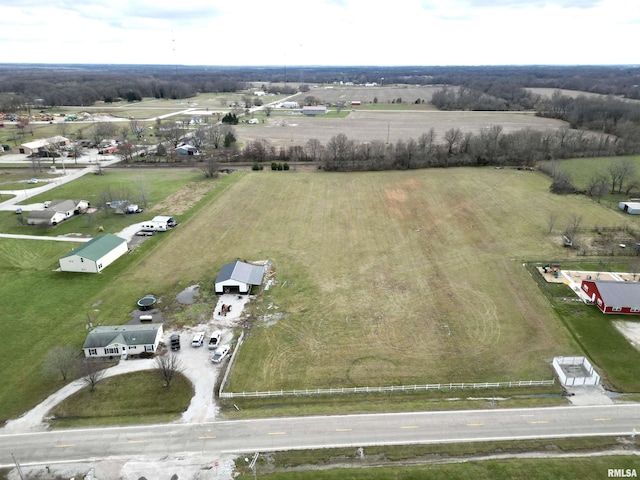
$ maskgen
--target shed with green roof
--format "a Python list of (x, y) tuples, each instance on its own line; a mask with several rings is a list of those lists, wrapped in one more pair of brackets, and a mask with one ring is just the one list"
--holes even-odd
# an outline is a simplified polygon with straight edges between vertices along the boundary
[(128, 247), (126, 239), (120, 237), (112, 234), (105, 234), (94, 238), (69, 252), (59, 259), (60, 267), (60, 271), (77, 272), (98, 273), (120, 257), (128, 252)]

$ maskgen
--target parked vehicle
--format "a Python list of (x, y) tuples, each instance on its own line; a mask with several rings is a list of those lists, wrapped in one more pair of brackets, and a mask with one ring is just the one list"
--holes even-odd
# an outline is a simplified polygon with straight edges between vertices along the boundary
[(178, 334), (172, 334), (170, 338), (170, 347), (172, 351), (175, 351), (180, 350), (180, 335)]
[(38, 183), (38, 179), (36, 178), (33, 178), (29, 179), (27, 183), (30, 184), (36, 184)]
[(208, 348), (211, 350), (215, 350), (219, 345), (220, 340), (221, 336), (221, 332), (217, 331), (213, 332), (215, 333), (212, 333), (209, 339), (208, 344)]
[(215, 351), (211, 359), (212, 363), (221, 363), (224, 358), (228, 355), (230, 348), (229, 346), (225, 345), (218, 347)]
[(200, 347), (203, 345), (204, 339), (204, 332), (196, 332), (193, 337), (191, 345), (193, 347)]

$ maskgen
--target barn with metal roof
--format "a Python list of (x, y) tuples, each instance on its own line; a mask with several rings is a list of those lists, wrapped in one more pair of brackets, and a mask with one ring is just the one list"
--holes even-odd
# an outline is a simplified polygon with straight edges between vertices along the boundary
[(215, 289), (216, 293), (250, 293), (252, 287), (261, 285), (264, 274), (264, 266), (258, 265), (254, 265), (240, 261), (236, 261), (225, 265), (221, 268), (220, 272), (215, 281)]
[(595, 280), (582, 280), (581, 289), (585, 292), (591, 302), (597, 306), (604, 313), (623, 314), (640, 315), (640, 282), (630, 282)]
[(71, 251), (59, 259), (60, 267), (60, 271), (98, 273), (120, 257), (128, 252), (128, 247), (126, 239), (110, 234), (105, 234), (89, 241)]

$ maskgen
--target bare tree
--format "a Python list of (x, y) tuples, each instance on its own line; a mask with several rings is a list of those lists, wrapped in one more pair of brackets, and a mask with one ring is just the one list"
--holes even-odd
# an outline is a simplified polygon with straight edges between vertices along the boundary
[(98, 146), (103, 140), (108, 139), (114, 136), (116, 132), (116, 128), (114, 124), (109, 122), (100, 122), (95, 124), (92, 130), (91, 137), (95, 145)]
[(313, 138), (308, 140), (306, 144), (306, 151), (308, 156), (314, 161), (315, 161), (319, 158), (320, 152), (322, 145), (318, 139)]
[(54, 376), (61, 375), (62, 380), (67, 380), (68, 377), (73, 375), (78, 367), (79, 361), (79, 355), (78, 350), (70, 345), (57, 345), (50, 350), (46, 358), (44, 366), (45, 373)]
[(462, 137), (462, 131), (458, 128), (451, 128), (445, 132), (444, 137), (447, 147), (447, 152), (450, 156)]
[(83, 382), (89, 387), (92, 392), (95, 388), (96, 384), (104, 377), (105, 371), (102, 367), (102, 365), (86, 358), (81, 364), (81, 373)]
[(217, 157), (214, 153), (207, 153), (202, 156), (202, 162), (200, 165), (200, 169), (203, 173), (206, 178), (217, 178), (219, 174), (219, 165)]
[(263, 110), (264, 111), (266, 116), (269, 117), (270, 117), (273, 110), (273, 107), (269, 105), (268, 105), (264, 107)]
[(79, 157), (80, 157), (84, 154), (85, 150), (85, 149), (80, 143), (76, 142), (71, 145), (71, 151), (69, 152), (70, 156), (74, 159), (74, 163), (77, 164), (78, 158)]
[(582, 220), (582, 216), (580, 216), (576, 214), (571, 214), (569, 217), (570, 227), (571, 231), (575, 233), (580, 227)]
[(169, 387), (172, 380), (176, 373), (183, 371), (184, 367), (182, 362), (175, 353), (169, 353), (165, 355), (159, 355), (155, 357), (156, 369), (165, 383), (165, 387)]
[(586, 187), (585, 192), (589, 197), (596, 198), (599, 203), (602, 196), (603, 196), (607, 188), (608, 180), (606, 176), (602, 174), (595, 173), (589, 180)]
[(626, 158), (615, 161), (609, 165), (609, 174), (612, 188), (611, 193), (615, 193), (617, 188), (617, 193), (621, 193), (624, 183), (626, 179), (635, 175), (635, 164), (630, 159)]

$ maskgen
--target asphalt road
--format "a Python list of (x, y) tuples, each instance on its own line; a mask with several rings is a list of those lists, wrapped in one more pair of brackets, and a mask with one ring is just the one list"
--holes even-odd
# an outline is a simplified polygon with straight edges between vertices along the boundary
[(226, 421), (192, 425), (164, 425), (112, 428), (67, 430), (0, 436), (0, 467), (12, 466), (12, 453), (23, 465), (62, 462), (68, 462), (117, 456), (131, 457), (152, 455), (159, 456), (181, 453), (247, 453), (280, 450), (379, 445), (441, 443), (581, 436), (634, 435), (634, 429), (640, 429), (640, 404), (619, 404), (606, 406), (580, 406), (520, 409), (401, 413), (266, 419), (258, 420)]

